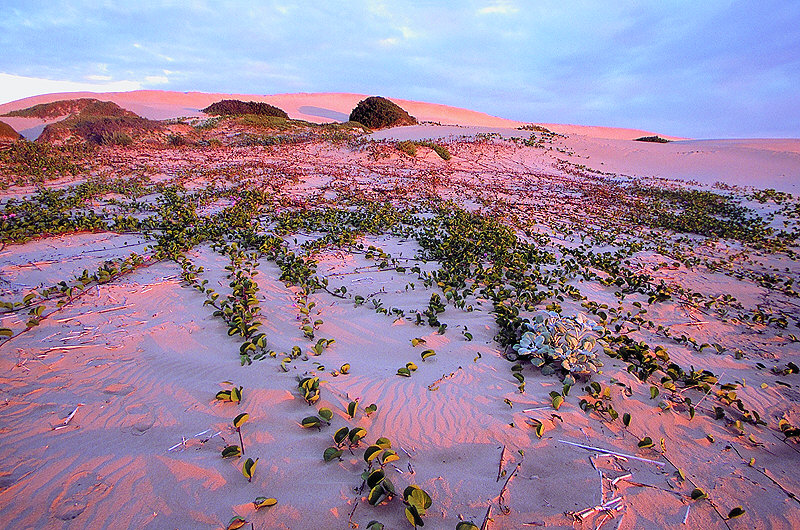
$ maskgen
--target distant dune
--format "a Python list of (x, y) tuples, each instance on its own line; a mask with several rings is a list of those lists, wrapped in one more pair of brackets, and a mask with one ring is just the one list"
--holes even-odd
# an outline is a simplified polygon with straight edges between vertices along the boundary
[[(285, 110), (291, 118), (317, 123), (326, 123), (347, 120), (350, 113), (357, 103), (368, 96), (363, 94), (339, 93), (304, 93), (271, 95), (219, 94), (194, 92), (144, 91), (99, 93), (83, 92), (48, 94), (35, 96), (0, 105), (0, 114), (58, 100), (85, 98), (94, 98), (111, 101), (146, 118), (160, 120), (177, 117), (202, 115), (201, 110), (211, 104), (224, 99), (265, 102)], [(389, 98), (419, 120), (451, 125), (510, 128), (518, 127), (527, 123), (498, 117), (475, 111), (445, 105)], [(653, 133), (648, 131), (614, 128), (548, 124), (547, 127), (556, 132), (582, 135), (597, 138), (632, 139)], [(43, 123), (32, 119), (9, 118), (9, 123), (18, 130), (25, 130)]]
[[(564, 151), (558, 157), (603, 172), (694, 181), (706, 184), (721, 182), (737, 185), (771, 188), (794, 193), (800, 192), (800, 139), (691, 140), (674, 137), (663, 133), (633, 129), (582, 125), (541, 123), (545, 128), (568, 137), (559, 141)], [(54, 101), (89, 97), (112, 102), (143, 117), (155, 120), (202, 115), (201, 109), (224, 98), (268, 103), (286, 111), (291, 118), (317, 123), (345, 122), (351, 111), (367, 95), (344, 93), (305, 93), (272, 95), (214, 94), (196, 92), (134, 91), (129, 92), (95, 93), (83, 92), (40, 95), (0, 105), (0, 114)], [(483, 133), (497, 133), (504, 137), (527, 138), (532, 131), (517, 129), (526, 123), (502, 118), (466, 109), (437, 104), (389, 98), (423, 123), (419, 126), (393, 128), (373, 134), (373, 138), (395, 140), (433, 138), (451, 139)], [(62, 118), (2, 117), (4, 121), (29, 139), (35, 139), (46, 125)], [(654, 134), (674, 141), (662, 144), (631, 141), (637, 138)], [(433, 126), (424, 122), (431, 122), (442, 126)]]

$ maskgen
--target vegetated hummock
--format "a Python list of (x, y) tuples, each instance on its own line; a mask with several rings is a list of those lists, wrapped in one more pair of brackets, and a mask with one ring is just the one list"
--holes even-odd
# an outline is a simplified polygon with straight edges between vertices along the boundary
[(671, 141), (656, 135), (652, 136), (647, 136), (636, 138), (635, 141), (645, 142), (660, 143), (668, 143)]
[[(436, 135), (436, 128), (398, 131), (405, 140), (382, 140), (352, 123), (320, 125), (264, 115), (168, 119), (124, 148), (112, 142), (13, 142), (0, 148), (0, 399), (4, 424), (0, 432), (0, 518), (9, 527), (103, 526), (112, 516), (132, 527), (301, 528), (440, 528), (453, 530), (547, 528), (800, 528), (800, 477), (795, 471), (800, 448), (800, 312), (800, 199), (796, 194), (717, 183), (701, 184), (604, 171), (597, 157), (608, 149), (637, 149), (626, 142), (603, 142), (589, 157), (570, 154), (587, 146), (587, 139), (530, 127), (509, 138), (464, 127), (457, 138)], [(411, 159), (418, 149), (438, 149), (453, 156), (445, 163), (432, 156)]]
[(414, 125), (418, 123), (416, 119), (395, 103), (385, 98), (378, 96), (373, 96), (360, 101), (352, 111), (349, 117), (350, 121), (360, 123), (371, 129), (378, 129), (390, 127), (409, 125)]
[(61, 100), (49, 103), (39, 104), (23, 109), (10, 112), (4, 115), (10, 117), (20, 117), (50, 119), (66, 116), (74, 115), (91, 116), (112, 116), (117, 117), (135, 114), (122, 108), (112, 102), (106, 101), (102, 101), (92, 98), (79, 98), (81, 99)]
[(67, 142), (72, 140), (85, 141), (101, 145), (131, 145), (136, 138), (163, 129), (159, 123), (142, 117), (111, 102), (88, 98), (73, 100), (64, 100), (51, 103), (38, 105), (8, 114), (21, 117), (36, 117), (44, 119), (51, 119), (57, 117), (65, 117), (61, 120), (47, 125), (36, 141), (49, 143), (58, 142)]
[(202, 110), (205, 114), (220, 116), (260, 115), (265, 116), (272, 116), (287, 119), (289, 118), (288, 114), (281, 109), (272, 105), (262, 102), (253, 102), (255, 101), (246, 102), (238, 100), (222, 100), (212, 104)]
[(0, 121), (0, 140), (4, 141), (13, 140), (18, 140), (22, 138), (22, 135), (15, 130), (9, 125), (4, 122)]

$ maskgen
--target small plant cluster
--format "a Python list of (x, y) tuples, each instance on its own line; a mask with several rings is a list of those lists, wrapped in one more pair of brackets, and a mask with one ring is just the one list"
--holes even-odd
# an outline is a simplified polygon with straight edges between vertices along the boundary
[(51, 144), (25, 141), (19, 141), (0, 148), (0, 176), (19, 185), (53, 179), (63, 176), (76, 175), (90, 167), (94, 150), (90, 144), (78, 144), (56, 145)]
[(678, 189), (667, 189), (638, 186), (630, 191), (644, 202), (643, 207), (631, 212), (633, 218), (637, 223), (653, 227), (664, 228), (675, 232), (690, 233), (711, 237), (732, 239), (754, 243), (760, 242), (772, 235), (772, 229), (766, 226), (763, 220), (753, 215), (752, 211), (736, 203), (729, 197), (709, 191)]
[[(367, 501), (371, 506), (376, 506), (390, 502), (398, 494), (394, 484), (387, 475), (387, 465), (400, 459), (398, 453), (392, 449), (392, 442), (387, 437), (380, 437), (365, 449), (363, 459), (368, 467), (361, 473), (362, 485), (356, 489), (360, 492), (367, 488)], [(423, 517), (432, 504), (432, 499), (423, 489), (416, 485), (410, 485), (402, 491), (402, 500), (406, 518), (415, 528), (424, 526)], [(344, 446), (351, 452), (367, 434), (365, 429), (358, 427), (351, 428), (343, 427), (333, 435), (335, 445), (326, 449), (323, 455), (324, 462), (329, 462), (342, 456)], [(383, 524), (373, 520), (366, 524), (368, 529), (383, 529)], [(372, 467), (377, 464), (377, 468)]]
[(574, 384), (575, 376), (596, 373), (603, 364), (594, 351), (596, 344), (596, 334), (604, 331), (601, 326), (593, 325), (582, 314), (571, 316), (563, 316), (551, 311), (536, 315), (532, 323), (523, 324), (528, 330), (523, 333), (518, 344), (514, 345), (506, 357), (513, 361), (519, 359), (530, 361), (533, 366), (540, 368), (544, 376), (560, 372), (570, 379), (568, 384)]
[(407, 125), (413, 125), (417, 124), (417, 120), (396, 104), (385, 98), (377, 96), (373, 96), (360, 101), (352, 111), (349, 117), (349, 121), (353, 122), (357, 122), (371, 129), (379, 129), (383, 128)]
[[(247, 412), (242, 412), (234, 417), (232, 421), (232, 427), (238, 434), (240, 445), (226, 444), (221, 451), (222, 459), (239, 458), (245, 454), (245, 446), (241, 428), (251, 418)], [(215, 399), (224, 403), (241, 404), (243, 397), (243, 387), (233, 386), (229, 389), (217, 392)], [(251, 483), (255, 472), (259, 458), (248, 458), (242, 464), (241, 471), (243, 476)], [(274, 497), (259, 496), (252, 502), (256, 511), (266, 507), (275, 506), (278, 501)], [(234, 530), (240, 528), (247, 524), (247, 520), (240, 516), (234, 516), (226, 526), (226, 530)]]
[(434, 150), (440, 158), (446, 161), (451, 159), (451, 155), (446, 146), (430, 141), (411, 141), (407, 140), (396, 143), (396, 148), (400, 151), (412, 156), (416, 156), (417, 152), (417, 147), (426, 147)]
[(202, 110), (205, 114), (214, 115), (246, 115), (250, 114), (257, 115), (272, 116), (286, 119), (290, 118), (286, 112), (279, 108), (266, 103), (253, 101), (247, 102), (236, 100), (221, 100), (210, 105)]
[[(56, 311), (60, 309), (86, 292), (88, 288), (94, 285), (102, 285), (110, 282), (137, 269), (145, 264), (145, 259), (136, 253), (132, 253), (128, 258), (117, 260), (109, 260), (100, 265), (95, 273), (90, 274), (87, 270), (69, 282), (61, 281), (57, 284), (40, 290), (30, 292), (24, 296), (21, 302), (12, 302), (0, 301), (0, 315), (12, 312), (18, 312), (28, 308), (29, 318), (26, 322), (26, 330), (39, 325), (48, 315), (43, 314), (46, 308), (45, 302), (57, 298)], [(14, 337), (14, 331), (9, 328), (0, 328), (0, 339)]]

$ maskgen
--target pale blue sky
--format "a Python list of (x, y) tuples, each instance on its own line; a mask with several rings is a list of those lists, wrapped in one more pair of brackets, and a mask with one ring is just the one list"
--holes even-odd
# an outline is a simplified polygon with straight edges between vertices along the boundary
[(0, 0), (0, 102), (36, 93), (91, 88), (98, 90), (154, 89), (265, 94), (292, 92), (357, 92), (454, 105), (517, 120), (642, 128), (666, 134), (695, 137), (800, 137), (800, 0), (706, 1), (471, 0), (461, 1), (232, 1)]

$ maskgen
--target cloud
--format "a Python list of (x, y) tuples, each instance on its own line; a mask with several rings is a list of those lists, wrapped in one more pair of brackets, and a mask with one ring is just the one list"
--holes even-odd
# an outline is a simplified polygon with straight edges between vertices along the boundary
[(5, 103), (31, 96), (50, 93), (65, 92), (80, 92), (84, 91), (95, 92), (124, 91), (138, 90), (142, 88), (142, 83), (135, 81), (78, 82), (37, 78), (0, 73), (0, 103)]
[(163, 84), (169, 83), (169, 79), (165, 76), (146, 76), (145, 79), (146, 84), (150, 85)]
[(507, 1), (499, 0), (494, 2), (490, 5), (477, 10), (477, 15), (488, 15), (492, 14), (503, 15), (510, 15), (518, 12), (520, 10)]

